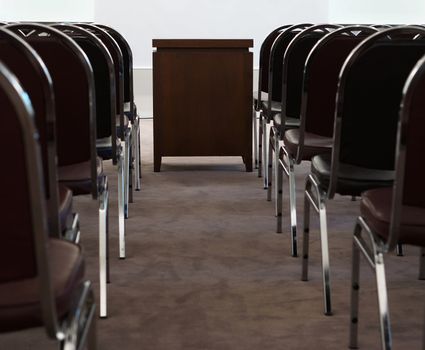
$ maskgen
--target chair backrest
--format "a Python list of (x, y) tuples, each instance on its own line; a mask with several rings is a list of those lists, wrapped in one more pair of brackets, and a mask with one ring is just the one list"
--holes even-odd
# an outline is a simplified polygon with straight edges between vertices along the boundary
[[(258, 104), (261, 100), (261, 92), (268, 92), (268, 82), (269, 74), (268, 76), (269, 66), (269, 62), (271, 49), (274, 41), (281, 32), (288, 28), (292, 25), (283, 25), (276, 28), (268, 34), (262, 43), (260, 48), (259, 59), (258, 82), (257, 93), (258, 91), (257, 100)], [(260, 105), (254, 106), (257, 110), (260, 106)]]
[(58, 332), (58, 326), (54, 298), (50, 281), (50, 272), (47, 256), (47, 221), (45, 208), (41, 154), (38, 139), (38, 134), (34, 124), (34, 114), (30, 100), (20, 85), (16, 77), (0, 61), (0, 102), (2, 109), (0, 116), (3, 125), (7, 125), (8, 132), (3, 133), (0, 139), (0, 147), (5, 150), (13, 149), (3, 153), (3, 160), (9, 167), (0, 173), (0, 180), (4, 185), (0, 187), (0, 195), (6, 204), (2, 208), (1, 213), (2, 231), (2, 243), (0, 247), (0, 284), (30, 278), (39, 278), (41, 307), (48, 334), (52, 336)]
[(363, 40), (370, 35), (379, 31), (371, 27), (363, 26), (350, 26), (338, 29), (326, 35), (319, 40), (310, 52), (305, 63), (302, 85), (302, 92), (300, 118), (300, 136), (296, 162), (300, 163), (303, 158), (304, 132), (307, 132), (327, 137), (332, 137), (334, 125), (335, 105), (335, 100), (340, 70), (345, 60), (353, 49)]
[(308, 23), (304, 23), (291, 26), (282, 30), (275, 39), (270, 50), (268, 69), (268, 89), (267, 87), (269, 105), (271, 105), (271, 101), (281, 102), (282, 94), (282, 64), (285, 51), (292, 40), (299, 32), (312, 25)]
[[(58, 166), (69, 165), (89, 161), (92, 184), (92, 197), (97, 198), (98, 191), (97, 184), (96, 138), (96, 123), (95, 88), (92, 67), (86, 55), (76, 43), (70, 38), (56, 29), (48, 26), (36, 24), (13, 24), (5, 27), (18, 34), (31, 45), (43, 60), (52, 77), (55, 97)], [(30, 30), (29, 35), (22, 35), (21, 30)]]
[(129, 104), (130, 117), (135, 118), (136, 114), (135, 110), (134, 95), (133, 72), (133, 56), (131, 48), (128, 42), (123, 35), (113, 28), (106, 26), (107, 25), (96, 24), (96, 26), (104, 30), (111, 35), (119, 46), (121, 50), (123, 56), (124, 70), (124, 102)]
[(124, 64), (123, 55), (121, 50), (118, 44), (112, 36), (101, 28), (99, 28), (92, 24), (78, 24), (78, 26), (89, 31), (99, 38), (100, 41), (105, 45), (109, 52), (113, 60), (115, 76), (116, 100), (116, 112), (119, 119), (119, 126), (120, 126), (118, 135), (123, 141), (124, 137)]
[(44, 178), (44, 186), (49, 214), (49, 232), (54, 236), (59, 237), (61, 233), (59, 225), (58, 208), (58, 194), (57, 179), (56, 156), (55, 125), (55, 110), (53, 89), (51, 77), (44, 63), (36, 52), (22, 39), (12, 32), (4, 28), (0, 28), (0, 58), (3, 62), (13, 73), (17, 78), (31, 100), (35, 115), (35, 122), (39, 136), (42, 158)]
[(393, 188), (392, 217), (391, 216), (390, 235), (387, 244), (389, 249), (394, 249), (399, 240), (399, 229), (402, 218), (402, 206), (425, 208), (425, 188), (422, 184), (423, 178), (423, 165), (422, 160), (425, 153), (425, 139), (424, 135), (425, 125), (425, 101), (424, 97), (425, 85), (425, 55), (417, 63), (412, 70), (404, 85), (403, 94), (400, 110), (400, 117), (398, 125), (396, 157), (396, 176)]
[(335, 192), (338, 175), (338, 166), (340, 162), (347, 164), (371, 169), (394, 170), (394, 160), (398, 115), (403, 86), (413, 66), (425, 52), (425, 29), (411, 26), (387, 29), (372, 35), (355, 48), (345, 62), (341, 71), (337, 93), (332, 160), (331, 178), (328, 195), (332, 197)]
[(308, 27), (297, 34), (288, 45), (285, 51), (283, 59), (282, 86), (282, 119), (281, 128), (283, 133), (285, 126), (285, 118), (290, 117), (300, 119), (302, 84), (305, 63), (309, 53), (314, 46), (320, 39), (331, 31), (340, 28), (340, 26), (327, 24), (321, 24)]
[[(87, 56), (92, 66), (95, 86), (96, 110), (96, 134), (97, 138), (111, 137), (111, 140), (116, 140), (116, 89), (115, 70), (113, 60), (107, 48), (97, 36), (90, 32), (80, 27), (74, 25), (60, 24), (54, 24), (53, 27), (61, 31), (74, 40), (84, 52)], [(112, 141), (112, 158), (115, 165), (117, 159), (116, 142)]]

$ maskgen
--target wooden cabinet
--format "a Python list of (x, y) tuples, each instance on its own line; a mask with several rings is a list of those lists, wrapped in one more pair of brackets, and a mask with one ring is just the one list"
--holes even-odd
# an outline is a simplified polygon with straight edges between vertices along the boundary
[(157, 49), (153, 53), (154, 161), (154, 171), (160, 171), (162, 156), (242, 156), (247, 171), (252, 171), (252, 89), (253, 57), (249, 49), (253, 44), (253, 40), (181, 40), (177, 39), (157, 40), (153, 39), (153, 47)]

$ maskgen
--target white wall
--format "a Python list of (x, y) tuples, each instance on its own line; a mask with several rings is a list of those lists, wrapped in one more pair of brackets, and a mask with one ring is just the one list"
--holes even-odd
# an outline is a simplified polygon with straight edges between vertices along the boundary
[(400, 24), (425, 23), (425, 0), (366, 0), (329, 0), (329, 22), (340, 23), (387, 23)]
[(94, 21), (94, 0), (0, 0), (0, 21)]
[[(328, 21), (328, 0), (205, 0), (120, 0), (117, 7), (117, 0), (95, 0), (95, 21), (109, 25), (117, 29), (128, 39), (133, 50), (135, 67), (151, 68), (152, 38), (253, 38), (255, 47), (254, 52), (257, 53), (260, 45), (265, 36), (273, 29), (279, 25), (307, 21), (318, 23)], [(255, 54), (255, 66), (259, 57)]]

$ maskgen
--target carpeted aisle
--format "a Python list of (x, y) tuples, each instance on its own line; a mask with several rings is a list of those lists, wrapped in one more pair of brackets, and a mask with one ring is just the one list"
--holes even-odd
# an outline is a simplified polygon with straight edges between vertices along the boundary
[[(320, 245), (316, 218), (312, 221), (310, 282), (300, 282), (301, 258), (290, 257), (287, 212), (288, 208), (285, 200), (284, 234), (276, 234), (273, 204), (265, 200), (266, 194), (256, 173), (245, 173), (241, 158), (164, 158), (161, 173), (153, 173), (152, 156), (152, 120), (144, 120), (142, 124), (143, 170), (142, 191), (136, 192), (127, 223), (127, 260), (118, 260), (116, 185), (115, 171), (110, 163), (106, 164), (111, 192), (110, 230), (111, 240), (111, 283), (108, 290), (109, 318), (98, 321), (99, 350), (215, 349), (219, 350), (266, 349), (321, 349), (338, 350), (347, 348), (352, 229), (359, 204), (341, 196), (328, 203), (328, 213), (334, 316), (323, 316), (320, 263)], [(418, 281), (418, 251), (410, 247), (404, 257), (391, 256), (386, 261), (395, 349), (420, 349), (424, 318), (425, 281)], [(360, 347), (365, 350), (380, 349), (374, 276), (364, 262), (361, 273)], [(92, 280), (97, 294), (97, 203), (87, 197), (75, 198), (75, 208), (81, 215), (82, 238), (87, 258), (87, 277)], [(46, 341), (42, 328), (11, 334), (0, 335), (0, 349), (52, 349), (52, 343)], [(298, 190), (299, 228), (301, 233), (304, 175), (310, 165), (304, 163), (297, 179)]]

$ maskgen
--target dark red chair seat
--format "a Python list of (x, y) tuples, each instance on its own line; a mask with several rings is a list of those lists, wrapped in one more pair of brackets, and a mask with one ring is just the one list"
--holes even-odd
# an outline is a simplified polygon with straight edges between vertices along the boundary
[(271, 101), (271, 107), (270, 109), (268, 100), (264, 100), (266, 101), (261, 101), (261, 108), (267, 116), (268, 115), (272, 115), (283, 112), (282, 111), (281, 104), (281, 102)]
[[(71, 190), (74, 195), (87, 194), (91, 193), (92, 185), (91, 180), (90, 165), (90, 161), (64, 166), (60, 166), (58, 169), (58, 177), (60, 182)], [(102, 158), (97, 157), (97, 174), (100, 178), (103, 174)]]
[[(0, 332), (14, 331), (31, 327), (42, 326), (43, 322), (41, 313), (39, 284), (39, 278), (37, 277), (6, 283), (0, 284)], [(58, 317), (63, 318), (72, 307), (71, 302), (74, 300), (73, 295), (83, 282), (84, 278), (84, 262), (82, 256), (80, 247), (68, 241), (51, 238), (49, 239), (48, 258), (51, 269), (51, 279), (52, 285), (55, 295)]]
[[(304, 132), (304, 142), (302, 154), (302, 160), (310, 160), (314, 156), (320, 154), (326, 153), (330, 153), (332, 149), (333, 139), (330, 137), (326, 137), (308, 132)], [(284, 144), (289, 153), (296, 157), (297, 152), (299, 143), (300, 133), (299, 129), (292, 129), (286, 131), (284, 135)]]
[(68, 218), (72, 215), (72, 191), (64, 185), (63, 184), (59, 184), (58, 188), (59, 200), (59, 209), (58, 207), (59, 215), (59, 219), (60, 225), (62, 232), (66, 229), (67, 225)]
[[(336, 192), (342, 195), (359, 196), (362, 192), (372, 188), (378, 188), (391, 186), (395, 175), (394, 170), (385, 170), (366, 168), (340, 162), (338, 169), (338, 179)], [(311, 167), (311, 173), (316, 176), (320, 184), (320, 186), (326, 190), (329, 186), (331, 171), (331, 154), (321, 154), (312, 158)]]
[[(390, 229), (392, 203), (393, 187), (375, 189), (364, 192), (360, 203), (360, 209), (361, 215), (365, 220), (372, 231), (379, 235), (386, 242)], [(399, 239), (400, 243), (420, 246), (424, 246), (425, 222), (425, 208), (409, 206), (403, 205), (401, 211), (401, 222)]]
[[(286, 129), (290, 129), (299, 128), (300, 124), (300, 119), (291, 117), (286, 117), (285, 120), (285, 127)], [(280, 129), (282, 122), (281, 112), (273, 115), (273, 119), (274, 125), (276, 128)]]

